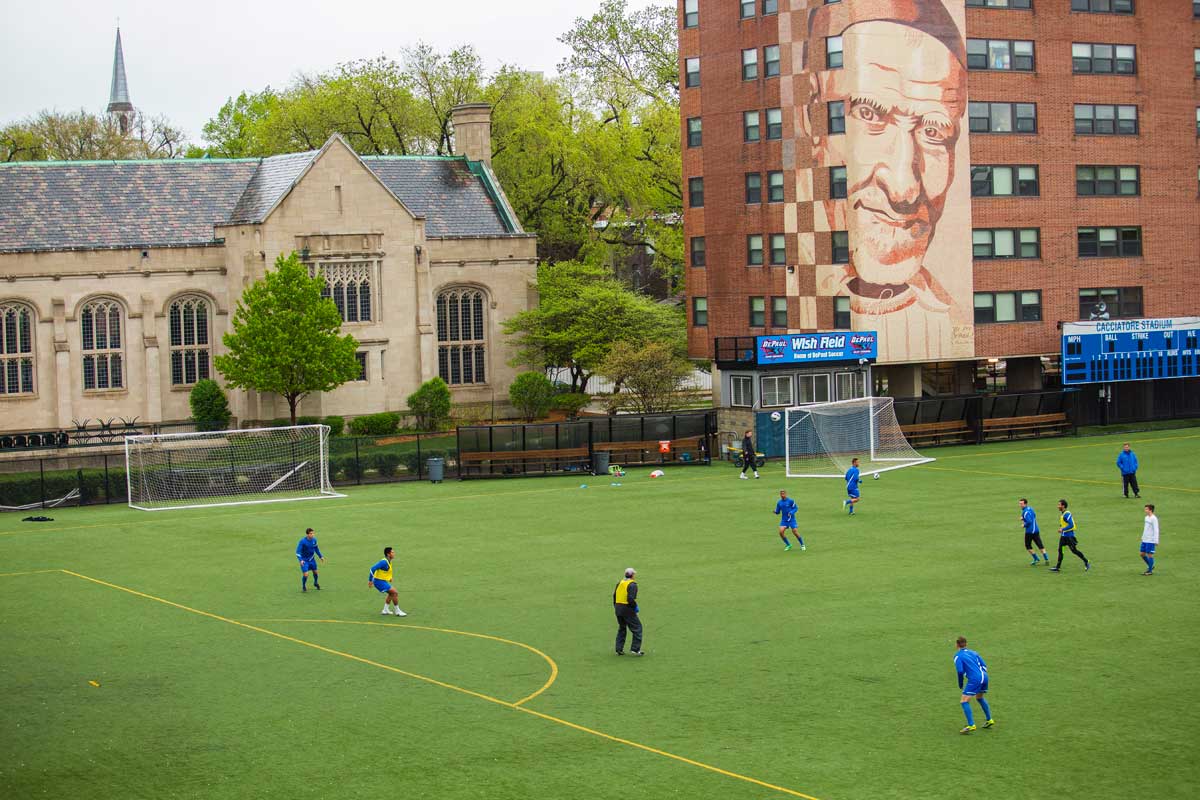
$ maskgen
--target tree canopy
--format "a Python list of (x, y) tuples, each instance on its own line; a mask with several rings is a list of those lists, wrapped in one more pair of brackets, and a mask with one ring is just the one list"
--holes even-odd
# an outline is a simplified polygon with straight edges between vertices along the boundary
[(82, 109), (77, 112), (42, 111), (32, 117), (0, 128), (0, 161), (101, 160), (170, 158), (182, 156), (187, 143), (184, 134), (164, 117), (149, 117), (135, 110), (128, 134), (122, 133), (117, 121), (110, 115), (92, 113)]

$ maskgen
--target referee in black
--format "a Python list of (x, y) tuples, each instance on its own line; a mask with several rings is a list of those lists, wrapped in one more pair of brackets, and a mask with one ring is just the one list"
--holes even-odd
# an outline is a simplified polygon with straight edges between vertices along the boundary
[(631, 567), (625, 570), (624, 577), (615, 587), (613, 595), (614, 609), (618, 624), (615, 646), (616, 655), (623, 655), (626, 641), (627, 630), (632, 633), (632, 646), (631, 653), (636, 656), (642, 656), (642, 625), (638, 616), (636, 570)]

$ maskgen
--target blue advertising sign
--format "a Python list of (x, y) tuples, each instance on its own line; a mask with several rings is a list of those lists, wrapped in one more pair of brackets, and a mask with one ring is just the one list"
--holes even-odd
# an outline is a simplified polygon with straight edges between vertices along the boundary
[(1200, 375), (1200, 316), (1169, 319), (1099, 320), (1086, 322), (1064, 323), (1062, 341), (1062, 375), (1064, 385), (1169, 378), (1194, 377)]
[(756, 337), (756, 361), (759, 365), (861, 360), (875, 361), (878, 355), (878, 339), (876, 331), (854, 331)]

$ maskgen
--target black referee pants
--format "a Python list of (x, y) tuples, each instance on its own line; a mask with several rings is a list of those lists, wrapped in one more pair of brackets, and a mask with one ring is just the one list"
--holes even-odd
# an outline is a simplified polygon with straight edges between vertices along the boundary
[(1128, 498), (1130, 488), (1132, 488), (1135, 496), (1140, 496), (1140, 491), (1136, 477), (1136, 473), (1126, 474), (1122, 474), (1123, 493), (1126, 498)]
[(1077, 541), (1075, 536), (1062, 536), (1059, 541), (1056, 568), (1060, 568), (1063, 560), (1063, 549), (1066, 547), (1087, 565), (1089, 561), (1084, 554), (1077, 549)]
[(637, 614), (632, 606), (625, 604), (613, 604), (618, 624), (618, 629), (615, 642), (615, 650), (618, 654), (624, 651), (627, 635), (627, 631), (632, 634), (632, 651), (640, 651), (642, 647), (642, 637), (643, 627)]

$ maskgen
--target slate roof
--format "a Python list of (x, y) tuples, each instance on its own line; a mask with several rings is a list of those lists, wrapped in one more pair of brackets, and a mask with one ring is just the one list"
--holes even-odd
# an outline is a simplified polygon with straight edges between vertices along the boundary
[[(214, 225), (262, 222), (318, 156), (320, 150), (258, 159), (231, 160), (209, 159), (110, 162), (55, 162), (0, 164), (0, 252), (209, 245), (216, 243)], [(479, 175), (465, 158), (367, 157), (362, 161), (414, 215), (425, 218), (426, 234), (433, 237), (525, 235), (487, 176)]]

